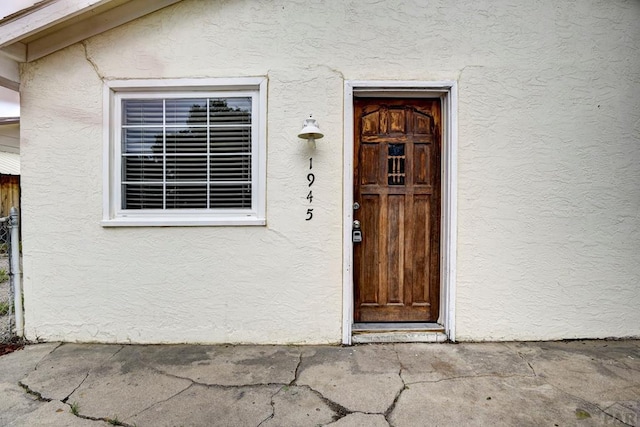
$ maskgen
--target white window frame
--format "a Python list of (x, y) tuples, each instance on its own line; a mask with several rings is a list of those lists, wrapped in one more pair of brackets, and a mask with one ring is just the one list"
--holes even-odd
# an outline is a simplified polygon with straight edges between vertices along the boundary
[[(121, 226), (215, 226), (266, 225), (266, 115), (267, 79), (263, 77), (249, 78), (165, 79), (135, 80), (112, 80), (104, 83), (104, 158), (103, 219), (101, 223), (104, 227)], [(158, 98), (177, 95), (184, 97), (224, 97), (251, 96), (252, 103), (252, 209), (227, 209), (125, 210), (121, 208), (121, 154), (120, 150), (122, 100), (133, 97)]]

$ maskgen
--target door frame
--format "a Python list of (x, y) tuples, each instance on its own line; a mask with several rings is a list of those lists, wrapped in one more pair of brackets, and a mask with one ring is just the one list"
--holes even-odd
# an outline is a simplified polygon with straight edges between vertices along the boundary
[(354, 287), (353, 278), (353, 245), (352, 241), (353, 201), (354, 97), (437, 98), (442, 99), (442, 107), (441, 196), (440, 273), (440, 309), (438, 323), (442, 325), (449, 340), (455, 341), (455, 304), (456, 270), (457, 204), (457, 81), (375, 81), (345, 80), (344, 93), (343, 202), (343, 303), (342, 344), (351, 345), (353, 322)]

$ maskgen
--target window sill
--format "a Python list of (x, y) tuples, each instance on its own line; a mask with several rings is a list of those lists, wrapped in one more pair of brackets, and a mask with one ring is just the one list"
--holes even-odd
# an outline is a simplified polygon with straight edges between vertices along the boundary
[(142, 218), (123, 217), (103, 220), (101, 222), (101, 227), (151, 227), (158, 226), (163, 227), (178, 226), (182, 227), (187, 226), (265, 226), (267, 221), (263, 218), (230, 217), (228, 218)]

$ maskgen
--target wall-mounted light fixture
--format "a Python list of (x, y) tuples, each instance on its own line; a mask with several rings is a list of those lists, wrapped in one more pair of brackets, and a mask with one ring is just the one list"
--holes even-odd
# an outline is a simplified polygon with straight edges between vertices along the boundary
[(323, 137), (324, 135), (320, 130), (318, 126), (317, 121), (310, 114), (309, 118), (305, 119), (303, 125), (302, 129), (298, 135), (299, 138), (308, 140), (312, 145), (315, 149), (315, 140)]

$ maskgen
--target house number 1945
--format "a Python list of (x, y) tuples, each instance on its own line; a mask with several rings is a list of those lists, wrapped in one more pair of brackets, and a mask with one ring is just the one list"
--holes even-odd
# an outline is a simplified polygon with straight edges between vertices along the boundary
[[(315, 175), (311, 172), (307, 173), (307, 178), (309, 190), (306, 198), (309, 202), (310, 205), (313, 200), (313, 194), (311, 188), (315, 181)], [(305, 221), (310, 221), (313, 217), (313, 208), (308, 208), (306, 214)], [(312, 170), (313, 159), (309, 157), (309, 170)]]

